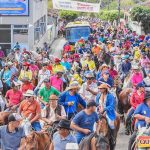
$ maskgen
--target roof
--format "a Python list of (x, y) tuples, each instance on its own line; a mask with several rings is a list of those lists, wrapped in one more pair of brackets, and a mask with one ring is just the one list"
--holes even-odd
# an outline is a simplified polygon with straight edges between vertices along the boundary
[(90, 28), (90, 24), (88, 22), (84, 21), (80, 22), (82, 21), (78, 21), (74, 22), (71, 22), (66, 25), (66, 28), (75, 27), (89, 26)]

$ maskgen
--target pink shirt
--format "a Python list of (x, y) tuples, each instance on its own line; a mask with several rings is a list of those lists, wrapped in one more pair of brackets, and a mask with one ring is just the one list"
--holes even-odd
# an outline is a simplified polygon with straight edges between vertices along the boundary
[(12, 105), (16, 105), (21, 102), (22, 96), (23, 96), (21, 91), (19, 91), (19, 90), (15, 92), (11, 89), (7, 91), (6, 96), (6, 97), (11, 105), (14, 106)]
[(150, 61), (148, 57), (147, 56), (144, 60), (143, 57), (140, 61), (142, 67), (147, 67), (148, 64), (150, 64)]
[(60, 78), (55, 77), (57, 76), (51, 76), (50, 78), (51, 86), (52, 86), (58, 90), (59, 91), (61, 91), (63, 83), (62, 79)]
[(143, 81), (143, 77), (141, 72), (139, 73), (133, 73), (132, 77), (131, 78), (131, 82), (134, 87), (139, 83)]
[(32, 72), (37, 71), (40, 69), (35, 65), (30, 65), (29, 68)]
[(1, 58), (5, 57), (4, 53), (1, 49), (0, 51), (0, 58)]

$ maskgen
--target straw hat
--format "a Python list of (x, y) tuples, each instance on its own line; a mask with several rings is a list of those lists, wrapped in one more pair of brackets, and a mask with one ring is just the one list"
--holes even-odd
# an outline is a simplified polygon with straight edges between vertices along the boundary
[(132, 65), (132, 69), (137, 70), (139, 70), (141, 68), (137, 65)]
[(73, 81), (69, 86), (67, 89), (68, 90), (75, 89), (79, 89), (80, 87), (79, 88), (79, 83), (77, 81)]
[(104, 83), (102, 84), (97, 88), (100, 89), (108, 89), (108, 85)]
[(34, 91), (30, 90), (26, 90), (28, 91), (24, 94), (23, 95), (27, 97), (33, 97), (34, 95)]

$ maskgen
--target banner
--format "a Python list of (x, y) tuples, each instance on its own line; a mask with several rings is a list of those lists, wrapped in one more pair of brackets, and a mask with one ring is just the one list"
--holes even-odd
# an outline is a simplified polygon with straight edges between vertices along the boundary
[(9, 15), (14, 16), (28, 16), (29, 14), (29, 0), (0, 0), (0, 16), (11, 16)]
[(53, 0), (53, 8), (56, 9), (69, 10), (74, 11), (87, 12), (91, 12), (98, 13), (100, 9), (100, 3), (90, 3), (77, 1), (71, 0)]

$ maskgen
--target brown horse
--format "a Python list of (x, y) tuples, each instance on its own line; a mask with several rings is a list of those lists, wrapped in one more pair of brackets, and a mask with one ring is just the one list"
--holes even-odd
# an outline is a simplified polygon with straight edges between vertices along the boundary
[(127, 113), (131, 106), (130, 107), (129, 97), (133, 90), (134, 89), (128, 88), (124, 89), (123, 89), (119, 95), (119, 100), (118, 105), (120, 105), (120, 110), (121, 108), (120, 112), (121, 110), (121, 114)]
[(11, 111), (9, 112), (0, 112), (0, 126), (3, 125), (7, 125), (8, 123), (8, 116), (13, 112)]
[(22, 138), (21, 141), (20, 146), (18, 150), (49, 150), (50, 145), (52, 141), (49, 137), (48, 133), (38, 132), (39, 133), (35, 132), (32, 132), (29, 136)]
[[(79, 146), (79, 150), (111, 150), (112, 148), (110, 146), (111, 135), (106, 118), (107, 117), (101, 116), (100, 119), (100, 124), (97, 125), (96, 133), (93, 133), (86, 137), (82, 140)], [(114, 139), (115, 137), (115, 141), (117, 138), (117, 134), (119, 130), (120, 126), (120, 118), (118, 115), (115, 121), (115, 131), (116, 133)]]

